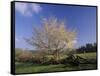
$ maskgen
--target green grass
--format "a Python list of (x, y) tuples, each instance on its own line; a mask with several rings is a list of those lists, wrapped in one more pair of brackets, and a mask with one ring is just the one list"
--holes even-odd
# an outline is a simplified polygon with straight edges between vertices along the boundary
[[(55, 64), (46, 65), (40, 64), (26, 63), (22, 63), (16, 62), (16, 73), (20, 73), (18, 74), (23, 73), (40, 73), (49, 72), (53, 72), (66, 71), (79, 70), (89, 70), (96, 69), (96, 64), (81, 64), (78, 66), (73, 66), (69, 64), (63, 65), (65, 64), (59, 64), (53, 65)], [(86, 59), (96, 59), (96, 53), (88, 53), (84, 54), (76, 54)]]
[(16, 66), (16, 73), (39, 73), (50, 72), (54, 72), (67, 71), (79, 70), (92, 69), (96, 69), (96, 65), (90, 64), (85, 64), (78, 66), (65, 65), (61, 64), (53, 65), (41, 65), (37, 64), (25, 63), (21, 63), (21, 64)]
[[(16, 71), (16, 73), (31, 73), (44, 72), (48, 72), (57, 70), (57, 66), (59, 68), (63, 66), (64, 65), (41, 65), (37, 64), (39, 65), (35, 64), (31, 64), (27, 63), (27, 64), (24, 63), (20, 65), (22, 66), (20, 67), (17, 66)], [(27, 67), (27, 68), (26, 69), (26, 67)]]
[(87, 53), (83, 54), (76, 54), (79, 56), (86, 59), (96, 59), (96, 53)]

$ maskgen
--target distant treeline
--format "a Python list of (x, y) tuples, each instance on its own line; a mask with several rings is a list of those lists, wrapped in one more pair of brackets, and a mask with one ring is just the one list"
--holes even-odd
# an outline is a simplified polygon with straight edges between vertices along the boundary
[(92, 43), (94, 44), (90, 43), (85, 44), (87, 45), (82, 46), (77, 49), (76, 48), (77, 53), (81, 53), (88, 52), (96, 52), (97, 50), (97, 43)]

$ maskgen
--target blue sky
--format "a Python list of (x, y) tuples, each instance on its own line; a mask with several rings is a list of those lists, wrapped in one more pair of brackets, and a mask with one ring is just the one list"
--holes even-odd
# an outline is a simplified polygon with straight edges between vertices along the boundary
[(73, 6), (63, 5), (44, 4), (28, 3), (22, 3), (16, 2), (15, 5), (15, 47), (18, 48), (28, 49), (32, 49), (32, 47), (28, 44), (25, 42), (24, 38), (28, 38), (31, 37), (32, 33), (32, 30), (33, 26), (39, 27), (41, 24), (41, 19), (42, 17), (49, 18), (50, 16), (54, 16), (55, 17), (59, 20), (63, 20), (64, 18), (67, 28), (68, 26), (68, 28), (73, 30), (74, 28), (77, 32), (77, 36), (76, 47), (78, 47), (82, 45), (85, 45), (87, 43), (92, 43), (96, 42), (96, 7)]

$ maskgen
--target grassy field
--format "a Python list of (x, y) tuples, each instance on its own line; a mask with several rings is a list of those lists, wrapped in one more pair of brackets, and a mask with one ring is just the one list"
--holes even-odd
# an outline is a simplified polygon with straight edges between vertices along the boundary
[(95, 53), (86, 53), (84, 54), (76, 54), (79, 56), (86, 59), (96, 59), (97, 54)]
[[(66, 64), (55, 64), (57, 65), (52, 64), (46, 65), (40, 64), (26, 63), (21, 63), (17, 62), (16, 65), (16, 73), (39, 73), (50, 72), (54, 72), (67, 71), (73, 71), (77, 70), (75, 71), (80, 70), (89, 70), (96, 69), (96, 64), (81, 64), (78, 66), (73, 66), (68, 64), (64, 65)], [(96, 53), (88, 53), (84, 54), (77, 54), (80, 56), (86, 59), (96, 59)]]

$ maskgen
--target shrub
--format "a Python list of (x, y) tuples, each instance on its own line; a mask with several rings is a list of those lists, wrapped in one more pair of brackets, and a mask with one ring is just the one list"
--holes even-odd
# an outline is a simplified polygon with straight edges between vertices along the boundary
[(17, 60), (20, 62), (32, 62), (32, 60), (33, 56), (31, 52), (28, 52), (24, 51), (22, 52), (18, 55)]
[(70, 56), (66, 57), (65, 58), (60, 60), (60, 63), (63, 64), (68, 64), (76, 66), (78, 66), (80, 63), (79, 59), (73, 55), (68, 55)]

